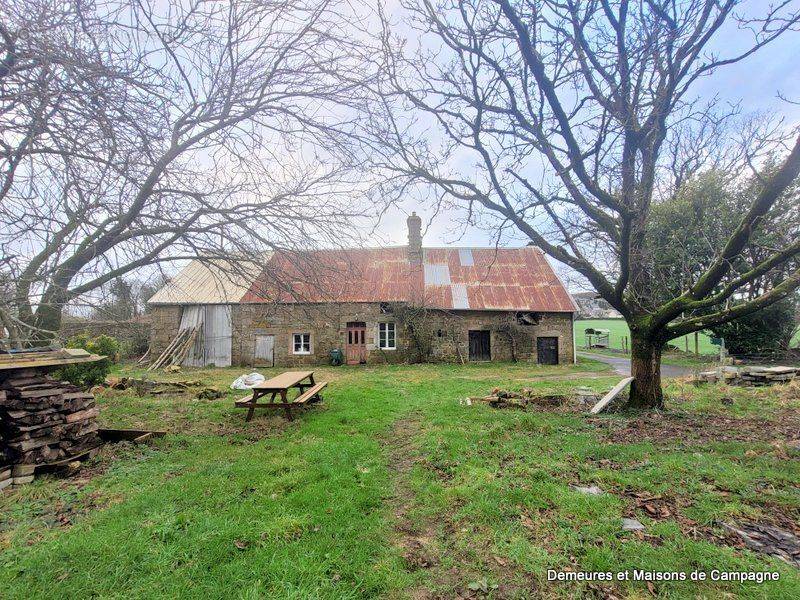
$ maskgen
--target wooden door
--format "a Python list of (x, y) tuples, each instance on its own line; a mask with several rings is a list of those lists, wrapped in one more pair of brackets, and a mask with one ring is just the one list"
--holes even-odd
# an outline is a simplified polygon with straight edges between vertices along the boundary
[(254, 364), (261, 366), (274, 366), (274, 335), (255, 335)]
[(366, 323), (362, 322), (348, 322), (346, 330), (345, 356), (347, 364), (353, 365), (366, 363), (367, 354), (366, 345)]
[(491, 360), (490, 341), (490, 331), (486, 330), (471, 330), (468, 332), (469, 338), (469, 360), (474, 361), (486, 361)]
[(558, 337), (537, 337), (537, 360), (539, 364), (550, 365), (556, 365), (559, 363), (558, 358)]

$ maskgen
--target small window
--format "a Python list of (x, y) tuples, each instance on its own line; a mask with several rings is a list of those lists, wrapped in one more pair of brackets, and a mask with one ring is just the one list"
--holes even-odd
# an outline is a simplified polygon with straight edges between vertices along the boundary
[(396, 330), (394, 322), (384, 322), (379, 324), (379, 349), (392, 350), (396, 349)]
[(311, 354), (310, 333), (293, 333), (293, 354)]

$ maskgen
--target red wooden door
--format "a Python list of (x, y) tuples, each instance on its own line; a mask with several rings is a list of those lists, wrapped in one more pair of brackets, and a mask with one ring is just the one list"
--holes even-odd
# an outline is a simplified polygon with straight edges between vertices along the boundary
[(366, 344), (366, 324), (363, 322), (347, 322), (345, 352), (347, 365), (361, 364), (366, 362), (367, 355)]

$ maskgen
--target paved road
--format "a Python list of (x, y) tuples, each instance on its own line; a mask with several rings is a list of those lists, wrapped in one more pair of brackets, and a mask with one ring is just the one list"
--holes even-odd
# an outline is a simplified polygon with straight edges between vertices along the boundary
[[(616, 372), (622, 375), (629, 376), (631, 371), (630, 362), (629, 358), (584, 352), (578, 352), (579, 356), (596, 360), (603, 362), (612, 366)], [(661, 376), (669, 378), (680, 377), (692, 374), (693, 369), (690, 367), (675, 365), (670, 365), (662, 363), (661, 370)]]

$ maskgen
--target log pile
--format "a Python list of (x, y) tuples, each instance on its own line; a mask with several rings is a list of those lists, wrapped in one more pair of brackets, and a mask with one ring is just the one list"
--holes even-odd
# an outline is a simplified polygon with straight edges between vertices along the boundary
[(67, 382), (57, 380), (35, 369), (20, 369), (7, 374), (0, 384), (0, 452), (4, 453), (12, 464), (32, 465), (52, 462), (78, 456), (100, 445), (96, 420), (99, 411), (95, 404), (94, 396)]
[[(7, 454), (3, 429), (0, 427), (0, 491), (12, 483), (12, 475), (10, 462), (10, 458)], [(5, 401), (5, 391), (0, 389), (0, 405)]]
[(469, 399), (472, 402), (485, 402), (495, 408), (515, 408), (524, 409), (529, 406), (548, 407), (554, 407), (563, 405), (569, 401), (569, 397), (565, 395), (552, 394), (544, 395), (538, 394), (529, 388), (525, 388), (518, 392), (498, 388), (494, 388), (489, 396), (481, 397), (473, 397)]
[(188, 392), (193, 388), (202, 386), (201, 382), (197, 381), (182, 381), (172, 382), (151, 380), (142, 378), (122, 377), (120, 378), (108, 377), (102, 385), (115, 390), (133, 390), (138, 395), (142, 396), (168, 394), (176, 394)]

